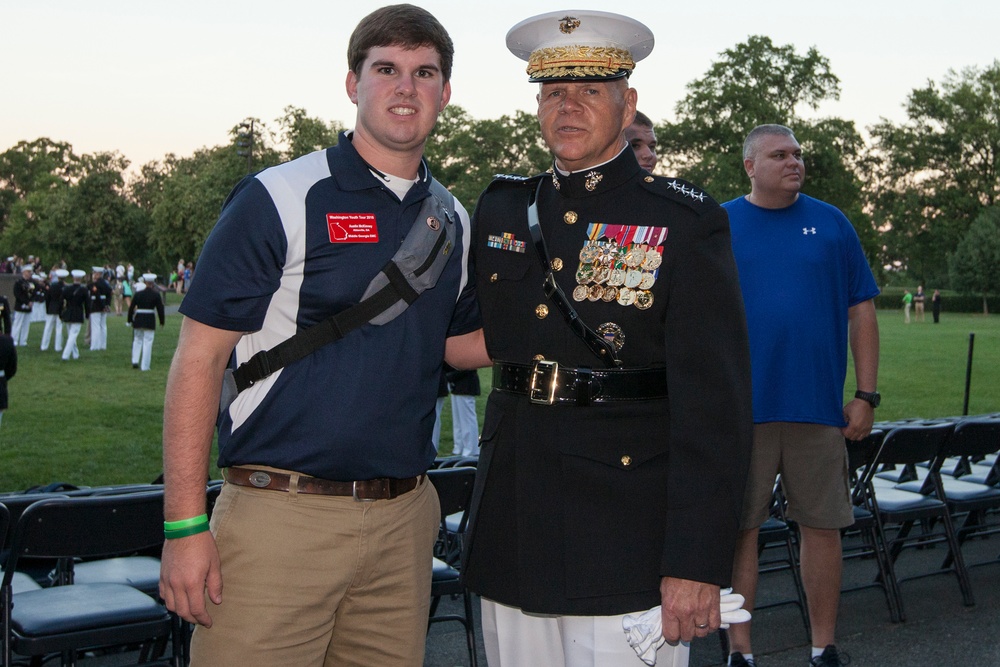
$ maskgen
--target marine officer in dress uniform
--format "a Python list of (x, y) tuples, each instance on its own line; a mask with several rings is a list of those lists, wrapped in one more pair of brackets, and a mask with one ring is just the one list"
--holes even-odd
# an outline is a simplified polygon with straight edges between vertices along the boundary
[(66, 344), (63, 350), (62, 359), (67, 360), (71, 358), (78, 359), (79, 355), (77, 340), (84, 321), (90, 316), (90, 305), (91, 301), (88, 289), (81, 283), (86, 274), (85, 271), (77, 269), (71, 272), (73, 282), (64, 288), (62, 294), (62, 319), (66, 322), (68, 327)]
[(92, 266), (92, 281), (89, 286), (90, 300), (90, 351), (107, 350), (107, 313), (109, 312), (113, 297), (113, 289), (108, 281), (104, 276), (104, 267)]
[(36, 287), (33, 278), (34, 265), (26, 264), (21, 268), (21, 276), (14, 284), (13, 291), (15, 300), (14, 307), (12, 338), (15, 346), (26, 346), (30, 326), (34, 292)]
[(132, 367), (146, 371), (150, 371), (152, 346), (154, 341), (157, 315), (161, 327), (165, 325), (165, 318), (164, 305), (158, 290), (155, 285), (156, 274), (146, 273), (140, 277), (145, 288), (136, 291), (135, 295), (130, 304), (128, 312), (128, 323), (133, 326)]
[(750, 376), (746, 325), (725, 211), (702, 189), (679, 179), (652, 176), (641, 168), (623, 136), (635, 113), (637, 94), (626, 81), (636, 62), (651, 51), (654, 37), (643, 24), (619, 15), (574, 9), (537, 16), (515, 26), (506, 36), (509, 50), (528, 62), (529, 81), (539, 83), (537, 114), (544, 139), (556, 158), (551, 172), (529, 178), (498, 177), (481, 196), (474, 214), (476, 279), (487, 351), (493, 362), (493, 390), (488, 399), (463, 574), (468, 587), (482, 596), (484, 633), (490, 667), (536, 665), (642, 665), (623, 634), (623, 616), (662, 606), (662, 632), (675, 645), (660, 648), (658, 665), (688, 665), (688, 641), (719, 628), (721, 586), (728, 585), (751, 445)]
[(40, 349), (47, 352), (54, 332), (55, 338), (55, 352), (61, 352), (63, 347), (63, 326), (60, 317), (62, 310), (62, 292), (65, 286), (64, 279), (70, 275), (66, 269), (57, 269), (52, 272), (52, 281), (48, 286), (45, 305), (46, 309), (45, 324)]

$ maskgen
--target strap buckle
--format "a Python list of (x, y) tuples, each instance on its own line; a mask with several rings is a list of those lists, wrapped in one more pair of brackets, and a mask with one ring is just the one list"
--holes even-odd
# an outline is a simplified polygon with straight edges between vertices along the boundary
[(531, 378), (529, 386), (529, 399), (532, 403), (552, 406), (555, 402), (555, 395), (557, 387), (559, 366), (558, 362), (546, 360), (536, 360), (533, 365), (531, 372)]

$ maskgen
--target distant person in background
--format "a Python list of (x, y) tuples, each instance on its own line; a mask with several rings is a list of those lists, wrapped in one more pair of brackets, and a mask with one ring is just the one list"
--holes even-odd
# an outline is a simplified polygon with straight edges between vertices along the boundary
[(476, 406), (476, 397), (482, 393), (477, 370), (449, 370), (446, 375), (451, 396), (453, 435), (453, 454), (460, 456), (478, 456), (478, 448), (479, 430)]
[(902, 300), (904, 307), (904, 323), (910, 323), (910, 312), (913, 299), (913, 296), (907, 288), (904, 293)]
[(8, 381), (16, 374), (17, 368), (17, 352), (12, 338), (8, 335), (4, 334), (0, 334), (0, 420), (2, 420), (3, 414), (8, 406)]
[(144, 371), (149, 371), (151, 366), (151, 355), (155, 334), (157, 315), (161, 327), (165, 325), (165, 315), (163, 301), (154, 283), (157, 274), (147, 273), (142, 275), (141, 279), (145, 285), (144, 289), (137, 291), (128, 311), (128, 322), (133, 326), (132, 367)]
[(104, 267), (94, 266), (92, 270), (92, 281), (89, 286), (90, 296), (90, 351), (107, 350), (107, 316), (112, 303), (113, 291), (109, 282), (104, 276)]
[(81, 282), (86, 273), (82, 270), (72, 270), (73, 283), (63, 289), (62, 318), (68, 328), (66, 345), (63, 350), (62, 359), (67, 360), (71, 358), (79, 359), (79, 351), (77, 341), (79, 334), (84, 322), (90, 315), (90, 298), (88, 290)]
[(40, 348), (43, 352), (48, 350), (54, 332), (55, 335), (55, 352), (61, 352), (63, 347), (63, 327), (61, 319), (63, 291), (65, 287), (64, 279), (69, 276), (69, 272), (63, 269), (56, 269), (52, 274), (52, 281), (49, 286), (46, 298), (46, 311), (45, 324)]
[(183, 290), (183, 279), (185, 267), (185, 262), (183, 258), (181, 258), (177, 265), (175, 283), (175, 290), (177, 294), (181, 294)]
[(182, 274), (183, 278), (183, 290), (185, 294), (190, 288), (191, 282), (193, 278), (194, 267), (192, 262), (188, 262)]
[(15, 283), (13, 289), (15, 301), (14, 306), (13, 329), (11, 333), (15, 346), (26, 346), (29, 331), (31, 314), (33, 305), (33, 297), (36, 286), (32, 278), (33, 266), (26, 263), (21, 269), (21, 277)]
[(932, 314), (934, 324), (939, 323), (939, 318), (941, 310), (941, 297), (940, 290), (935, 289), (932, 296)]
[(640, 111), (636, 111), (635, 118), (631, 124), (625, 131), (625, 138), (634, 152), (637, 160), (642, 168), (652, 173), (658, 162), (658, 156), (656, 152), (656, 139), (652, 120)]
[(914, 316), (914, 320), (922, 322), (925, 321), (925, 295), (922, 286), (918, 286), (916, 292), (913, 296)]
[(32, 297), (32, 310), (30, 320), (32, 323), (45, 321), (46, 304), (46, 296), (48, 291), (47, 276), (43, 273), (36, 273), (31, 277), (35, 287)]

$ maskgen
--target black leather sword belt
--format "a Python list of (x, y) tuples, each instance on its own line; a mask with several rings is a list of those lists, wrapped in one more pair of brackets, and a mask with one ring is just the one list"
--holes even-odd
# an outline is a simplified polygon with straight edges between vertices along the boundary
[[(423, 479), (424, 474), (406, 479), (382, 478), (368, 480), (343, 482), (305, 476), (298, 476), (295, 486), (297, 493), (342, 496), (352, 496), (359, 501), (391, 499), (415, 489)], [(222, 472), (226, 482), (241, 486), (287, 492), (291, 487), (291, 476), (288, 474), (243, 467), (229, 467)]]
[(539, 360), (530, 365), (505, 362), (493, 362), (493, 389), (528, 396), (531, 402), (546, 405), (569, 403), (584, 406), (594, 403), (623, 402), (666, 398), (668, 394), (666, 372), (663, 367), (642, 369), (608, 369), (566, 368), (553, 361)]

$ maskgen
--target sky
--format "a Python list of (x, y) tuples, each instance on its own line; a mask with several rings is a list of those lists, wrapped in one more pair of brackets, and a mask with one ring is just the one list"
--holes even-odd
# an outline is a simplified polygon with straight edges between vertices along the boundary
[[(367, 0), (241, 0), (0, 0), (0, 82), (0, 151), (39, 136), (70, 143), (77, 154), (118, 150), (136, 167), (171, 153), (186, 157), (199, 148), (228, 144), (230, 128), (253, 116), (273, 125), (287, 105), (303, 108), (308, 115), (354, 127), (356, 110), (345, 94), (347, 40), (359, 20), (384, 3)], [(453, 0), (415, 0), (441, 20), (456, 45), (452, 100), (478, 119), (495, 118), (521, 110), (534, 113), (536, 87), (527, 83), (523, 62), (505, 50), (505, 35), (511, 26), (533, 15), (570, 8), (620, 11), (648, 25), (657, 40), (651, 55), (638, 64), (630, 82), (639, 92), (639, 108), (656, 121), (670, 120), (690, 81), (701, 79), (720, 53), (755, 35), (767, 35), (777, 45), (791, 44), (801, 56), (814, 46), (841, 80), (841, 99), (825, 103), (816, 115), (852, 119), (860, 131), (884, 118), (900, 123), (906, 120), (903, 106), (911, 90), (944, 80), (949, 70), (988, 66), (1000, 57), (1000, 1), (981, 0), (858, 0), (789, 2), (721, 0), (682, 3), (675, 0), (636, 0), (620, 8), (608, 3)]]

